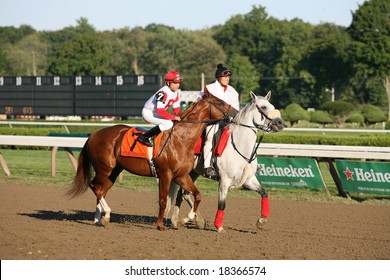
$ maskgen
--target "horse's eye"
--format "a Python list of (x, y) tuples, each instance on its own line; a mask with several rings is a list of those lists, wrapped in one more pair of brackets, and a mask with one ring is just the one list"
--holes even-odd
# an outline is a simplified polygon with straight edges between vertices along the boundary
[(261, 108), (262, 110), (266, 110), (268, 108), (266, 106), (262, 106)]

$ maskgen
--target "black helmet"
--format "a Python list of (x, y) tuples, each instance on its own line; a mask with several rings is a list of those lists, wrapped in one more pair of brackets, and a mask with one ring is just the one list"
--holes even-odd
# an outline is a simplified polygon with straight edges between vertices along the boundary
[(222, 64), (218, 64), (217, 67), (217, 69), (215, 75), (216, 78), (228, 76), (231, 76), (231, 71)]

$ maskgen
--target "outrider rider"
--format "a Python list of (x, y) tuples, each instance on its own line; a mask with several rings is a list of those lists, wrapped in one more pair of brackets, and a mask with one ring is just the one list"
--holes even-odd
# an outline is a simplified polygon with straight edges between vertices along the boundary
[[(231, 86), (229, 84), (232, 73), (229, 69), (222, 64), (218, 64), (217, 69), (215, 74), (216, 82), (206, 85), (208, 92), (230, 105), (238, 111), (239, 109), (239, 95), (235, 89)], [(219, 128), (219, 124), (215, 124), (206, 126), (206, 139), (203, 150), (204, 162), (204, 171), (206, 176), (211, 177), (216, 176), (216, 172), (212, 165), (212, 151), (213, 145), (212, 141), (215, 134)], [(204, 89), (200, 94), (200, 97), (202, 97), (204, 93)]]

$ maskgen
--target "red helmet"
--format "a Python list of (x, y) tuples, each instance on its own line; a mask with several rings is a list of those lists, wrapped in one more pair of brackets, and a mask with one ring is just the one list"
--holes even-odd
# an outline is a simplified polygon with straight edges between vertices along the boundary
[(183, 82), (183, 80), (182, 76), (180, 76), (179, 72), (173, 71), (171, 71), (167, 73), (165, 77), (165, 82), (170, 82), (179, 83)]

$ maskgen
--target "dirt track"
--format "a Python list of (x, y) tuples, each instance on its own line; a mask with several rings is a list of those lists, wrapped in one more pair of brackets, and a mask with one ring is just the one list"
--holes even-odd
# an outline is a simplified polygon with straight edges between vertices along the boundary
[[(164, 232), (157, 231), (155, 225), (157, 210), (157, 193), (143, 193), (115, 188), (108, 193), (107, 201), (112, 209), (111, 224), (105, 228), (93, 226), (93, 222), (95, 198), (90, 190), (79, 198), (69, 200), (64, 197), (64, 190), (52, 187), (10, 185), (0, 182), (0, 213), (1, 217), (0, 232), (0, 256), (1, 260), (20, 259), (101, 259), (245, 259), (270, 259), (274, 260), (293, 259), (316, 259), (320, 260), (333, 259), (390, 259), (390, 206), (373, 206), (356, 204), (320, 203), (273, 200), (270, 196), (271, 212), (269, 222), (263, 230), (257, 230), (255, 224), (260, 212), (260, 203), (258, 199), (240, 198), (228, 198), (225, 214), (225, 223), (226, 233), (219, 235), (211, 225), (205, 230), (199, 230), (190, 226)], [(216, 209), (216, 197), (204, 197), (200, 207), (202, 215), (212, 224)]]

